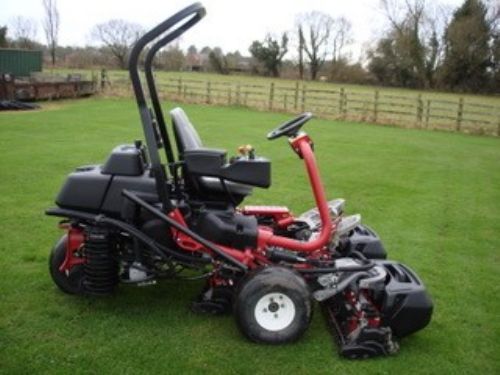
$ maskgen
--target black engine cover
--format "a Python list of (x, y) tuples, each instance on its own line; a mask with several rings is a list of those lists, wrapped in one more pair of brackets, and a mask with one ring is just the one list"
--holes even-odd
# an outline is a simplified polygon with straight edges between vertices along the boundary
[(231, 209), (222, 211), (220, 210), (202, 210), (191, 223), (193, 230), (205, 238), (217, 244), (223, 245), (239, 249), (244, 249), (249, 247), (254, 248), (257, 246), (257, 237), (258, 229), (256, 217), (243, 215)]

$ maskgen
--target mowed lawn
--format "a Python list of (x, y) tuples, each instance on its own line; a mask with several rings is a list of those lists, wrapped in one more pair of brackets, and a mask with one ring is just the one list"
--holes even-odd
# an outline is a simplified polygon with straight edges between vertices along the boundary
[[(66, 174), (77, 166), (101, 162), (115, 145), (142, 138), (136, 108), (130, 99), (86, 99), (81, 101), (44, 103), (39, 111), (0, 114), (0, 373), (110, 373), (123, 374), (154, 373), (315, 374), (414, 373), (431, 374), (499, 374), (500, 353), (500, 139), (319, 120), (310, 121), (305, 128), (315, 141), (316, 153), (329, 198), (345, 197), (349, 213), (361, 212), (365, 223), (376, 229), (383, 239), (391, 257), (411, 266), (424, 280), (435, 302), (435, 312), (431, 324), (424, 330), (402, 341), (400, 353), (393, 357), (362, 361), (348, 361), (339, 357), (322, 316), (317, 308), (311, 327), (298, 343), (282, 346), (269, 346), (250, 343), (240, 335), (231, 316), (222, 317), (202, 316), (189, 312), (189, 303), (202, 286), (201, 282), (164, 282), (152, 287), (121, 286), (115, 296), (102, 299), (71, 297), (58, 291), (48, 275), (47, 258), (51, 247), (60, 235), (56, 219), (44, 216), (44, 209), (51, 206)], [(273, 159), (273, 187), (268, 190), (257, 190), (247, 202), (256, 204), (288, 205), (296, 214), (309, 208), (313, 201), (301, 162), (283, 139), (268, 142), (264, 134), (288, 117), (282, 114), (257, 112), (244, 109), (185, 105), (207, 146), (226, 148), (233, 155), (238, 145), (251, 143), (262, 154)]]

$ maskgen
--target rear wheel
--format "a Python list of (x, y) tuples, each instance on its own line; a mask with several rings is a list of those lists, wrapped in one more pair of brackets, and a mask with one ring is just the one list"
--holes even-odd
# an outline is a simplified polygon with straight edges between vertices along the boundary
[(242, 281), (238, 290), (235, 303), (235, 316), (239, 327), (243, 334), (253, 341), (274, 344), (292, 342), (301, 337), (309, 325), (312, 313), (312, 307), (310, 295), (307, 285), (302, 277), (295, 272), (284, 267), (270, 266), (254, 273)]
[(70, 294), (83, 294), (83, 286), (82, 282), (84, 277), (83, 265), (75, 265), (68, 271), (61, 272), (59, 269), (65, 258), (66, 254), (67, 235), (63, 235), (54, 247), (51, 252), (49, 260), (49, 266), (50, 274), (55, 284), (64, 292)]

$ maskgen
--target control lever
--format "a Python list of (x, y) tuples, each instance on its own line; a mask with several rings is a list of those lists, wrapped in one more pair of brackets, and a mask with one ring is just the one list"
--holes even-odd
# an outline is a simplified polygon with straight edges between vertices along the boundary
[(253, 160), (254, 158), (255, 160), (255, 150), (252, 145), (247, 144), (249, 145), (243, 145), (239, 147), (238, 148), (238, 152), (242, 157)]

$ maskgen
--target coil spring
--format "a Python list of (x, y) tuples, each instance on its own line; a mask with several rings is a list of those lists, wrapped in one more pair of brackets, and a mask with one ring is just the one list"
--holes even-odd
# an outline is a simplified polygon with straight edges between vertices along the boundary
[(91, 228), (87, 234), (87, 239), (85, 243), (85, 250), (86, 262), (84, 268), (85, 279), (84, 280), (84, 286), (86, 294), (101, 296), (111, 294), (114, 290), (119, 281), (118, 274), (118, 262), (113, 258), (112, 251), (112, 242), (107, 231), (95, 228)]

